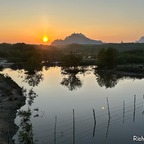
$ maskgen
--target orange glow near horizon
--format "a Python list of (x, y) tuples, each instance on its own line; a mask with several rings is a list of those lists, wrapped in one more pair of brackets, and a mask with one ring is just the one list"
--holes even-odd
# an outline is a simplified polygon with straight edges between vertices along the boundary
[[(7, 43), (12, 43), (23, 42), (29, 44), (46, 44), (50, 45), (54, 40), (59, 39), (64, 39), (68, 36), (75, 32), (84, 34), (87, 37), (91, 39), (98, 40), (109, 43), (109, 42), (114, 43), (123, 41), (124, 42), (134, 42), (140, 39), (141, 36), (144, 36), (144, 29), (143, 31), (144, 20), (141, 16), (144, 11), (143, 4), (144, 6), (144, 1), (140, 0), (139, 1), (131, 0), (109, 0), (105, 1), (95, 0), (89, 1), (85, 0), (73, 1), (68, 0), (66, 1), (56, 1), (52, 0), (36, 1), (34, 5), (33, 4), (34, 1), (23, 1), (21, 2), (17, 0), (14, 1), (10, 0), (1, 1), (0, 9), (1, 13), (0, 36), (0, 43), (6, 42)], [(47, 39), (42, 37), (47, 34)], [(33, 7), (30, 6), (33, 5)]]
[[(57, 39), (61, 39), (63, 40), (68, 36), (75, 32), (78, 33), (82, 33), (87, 37), (91, 39), (98, 40), (100, 40), (107, 43), (121, 43), (121, 41), (126, 42), (134, 42), (139, 39), (143, 35), (143, 31), (141, 31), (141, 28), (137, 28), (135, 31), (134, 28), (129, 26), (129, 28), (125, 27), (121, 27), (113, 26), (113, 27), (106, 25), (102, 26), (98, 26), (94, 29), (96, 30), (94, 32), (93, 29), (87, 29), (90, 27), (80, 27), (76, 28), (71, 26), (67, 27), (65, 27), (61, 25), (47, 24), (43, 26), (41, 26), (41, 23), (38, 24), (33, 27), (32, 28), (33, 23), (28, 25), (30, 25), (30, 27), (26, 27), (22, 28), (21, 27), (17, 27), (17, 31), (16, 32), (16, 28), (13, 32), (10, 27), (7, 27), (3, 28), (0, 34), (0, 43), (4, 42), (8, 43), (12, 43), (23, 42), (29, 44), (45, 44), (50, 45), (53, 41)], [(124, 32), (127, 31), (127, 33)], [(62, 29), (63, 31), (60, 30)]]
[[(55, 33), (49, 32), (49, 36), (41, 34), (44, 32), (36, 32), (31, 34), (27, 33), (16, 33), (18, 34), (13, 33), (10, 35), (6, 35), (5, 31), (4, 34), (5, 35), (0, 36), (1, 43), (4, 42), (8, 43), (12, 43), (23, 42), (29, 44), (40, 44), (44, 43), (50, 45), (53, 41), (57, 39), (61, 39), (64, 40), (65, 38), (73, 33), (72, 29), (70, 32), (64, 31), (62, 32), (64, 33)], [(122, 34), (119, 32), (112, 31), (111, 34), (108, 30), (106, 31), (100, 30), (96, 32), (92, 32), (81, 30), (82, 31), (78, 31), (78, 33), (82, 32), (85, 36), (91, 39), (98, 40), (102, 40), (104, 42), (109, 43), (120, 43), (121, 41), (126, 42), (134, 42), (139, 39), (142, 34), (142, 33), (128, 32), (131, 34)]]

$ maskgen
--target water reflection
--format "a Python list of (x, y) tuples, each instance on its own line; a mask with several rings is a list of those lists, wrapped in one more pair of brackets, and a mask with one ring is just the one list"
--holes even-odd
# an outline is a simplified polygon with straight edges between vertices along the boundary
[(74, 89), (81, 88), (82, 87), (82, 83), (80, 79), (79, 80), (79, 76), (78, 78), (75, 74), (69, 74), (67, 78), (63, 78), (62, 83), (61, 81), (61, 85), (65, 86), (71, 91), (76, 90)]
[[(27, 108), (26, 108), (23, 110), (19, 110), (17, 114), (20, 120), (19, 129), (18, 133), (16, 137), (15, 142), (19, 144), (34, 144), (34, 138), (33, 127), (31, 119), (33, 117), (35, 118), (40, 117), (39, 110), (39, 108), (38, 108), (33, 109), (32, 106), (33, 102), (34, 104), (34, 99), (39, 96), (35, 93), (35, 92), (33, 88), (36, 86), (38, 86), (41, 81), (43, 80), (43, 76), (40, 65), (34, 66), (36, 65), (30, 66), (28, 66), (20, 67), (16, 65), (14, 65), (12, 69), (15, 70), (17, 70), (18, 74), (18, 78), (22, 78), (24, 82), (28, 84), (30, 88), (26, 89), (25, 90), (23, 86), (23, 94), (27, 99)], [(43, 111), (41, 117), (43, 117), (44, 113)]]
[(40, 82), (41, 81), (43, 80), (42, 67), (43, 69), (42, 63), (41, 65), (38, 61), (37, 63), (37, 59), (32, 59), (32, 60), (22, 64), (13, 64), (11, 67), (11, 69), (16, 71), (17, 70), (24, 70), (25, 72), (25, 77), (24, 82), (28, 83), (29, 85), (30, 86), (35, 87), (36, 85), (37, 87)]
[[(133, 128), (133, 118), (137, 115), (138, 119), (141, 115), (139, 115), (143, 109), (142, 104), (143, 106), (143, 102), (136, 102), (134, 97), (134, 103), (125, 105), (125, 99), (122, 104), (115, 108), (109, 103), (108, 98), (106, 98), (107, 106), (106, 111), (97, 111), (95, 116), (95, 111), (96, 110), (92, 109), (93, 115), (90, 111), (91, 116), (90, 117), (87, 113), (81, 120), (81, 118), (73, 108), (73, 113), (71, 113), (71, 119), (68, 119), (69, 123), (68, 122), (64, 123), (60, 119), (59, 117), (55, 116), (54, 127), (54, 142), (50, 142), (53, 143), (73, 143), (73, 144), (77, 143), (81, 144), (94, 143), (100, 143), (102, 144), (113, 143), (113, 140), (110, 139), (114, 136), (116, 137), (113, 139), (117, 139), (121, 140), (116, 143), (120, 144), (126, 142), (124, 143), (129, 143), (130, 141), (129, 134), (131, 134), (131, 132), (127, 132), (128, 137), (127, 138), (122, 140), (121, 137), (121, 133), (127, 129), (127, 127), (132, 126)], [(135, 116), (133, 114), (133, 107), (137, 107), (138, 108), (135, 112)], [(124, 125), (123, 120), (125, 119), (128, 125)], [(49, 139), (53, 140), (53, 137), (49, 137)], [(132, 134), (135, 130), (136, 129), (132, 129)], [(63, 132), (64, 136), (59, 135)], [(96, 116), (97, 118), (99, 120), (96, 120)], [(51, 135), (53, 134), (51, 131)], [(59, 119), (59, 121), (56, 120)], [(71, 127), (68, 126), (70, 125)], [(92, 134), (91, 132), (92, 129)]]
[(24, 81), (25, 82), (29, 84), (29, 86), (36, 87), (34, 86), (38, 86), (38, 85), (43, 79), (43, 74), (40, 72), (36, 72), (32, 74), (26, 73)]
[[(94, 68), (94, 74), (96, 77), (97, 83), (98, 83), (100, 87), (112, 88), (116, 86), (120, 80), (122, 80), (126, 78), (137, 79), (142, 79), (144, 76), (140, 74), (127, 73), (123, 72), (116, 72), (112, 70), (99, 70), (91, 66), (89, 70), (87, 67), (88, 66), (79, 66), (77, 67), (61, 67), (61, 75), (64, 77), (61, 83), (61, 85), (65, 86), (71, 91), (78, 89), (76, 88), (81, 88), (83, 84), (82, 85), (82, 81), (78, 75), (81, 74), (86, 74), (87, 71), (92, 71)], [(17, 70), (24, 69), (25, 73), (25, 77), (24, 82), (28, 83), (30, 87), (31, 86), (34, 87), (39, 85), (40, 82), (44, 80), (43, 76), (42, 67), (40, 64), (38, 65), (33, 65), (31, 68), (29, 65), (24, 67), (14, 66), (12, 68), (13, 70)], [(45, 70), (48, 71), (50, 67), (48, 66), (44, 66)]]
[(67, 66), (65, 69), (65, 67), (61, 69), (61, 73), (64, 77), (65, 76), (62, 81), (61, 84), (61, 85), (65, 86), (71, 91), (78, 89), (76, 88), (81, 88), (82, 86), (82, 82), (78, 76), (77, 75), (79, 72), (84, 73), (85, 71), (86, 70), (77, 68), (73, 69), (69, 69)]
[(34, 118), (35, 117), (39, 117), (38, 111), (40, 110), (38, 108), (31, 110), (32, 103), (33, 103), (35, 98), (38, 96), (33, 90), (33, 88), (31, 88), (27, 94), (27, 90), (23, 90), (23, 92), (25, 96), (26, 97), (27, 97), (28, 106), (27, 110), (19, 110), (17, 114), (17, 116), (19, 116), (21, 120), (20, 125), (19, 131), (18, 134), (18, 140), (20, 144), (34, 144), (34, 139), (33, 126), (31, 120), (32, 114)]
[(33, 129), (31, 119), (30, 121), (32, 113), (30, 108), (27, 109), (29, 110), (21, 110), (18, 112), (18, 116), (21, 118), (20, 129), (18, 136), (19, 140), (19, 143), (26, 144), (34, 144), (33, 139)]
[[(46, 79), (39, 84), (38, 82), (39, 87), (32, 87), (36, 84), (26, 85), (29, 90), (27, 93), (27, 104), (24, 109), (20, 114), (22, 121), (21, 127), (20, 140), (24, 139), (23, 137), (24, 131), (28, 133), (29, 138), (32, 139), (31, 143), (35, 143), (35, 138), (39, 140), (37, 143), (52, 143), (50, 144), (59, 143), (66, 143), (68, 144), (73, 142), (81, 144), (96, 143), (104, 144), (108, 143), (112, 143), (117, 140), (117, 144), (126, 143), (131, 143), (129, 135), (136, 134), (142, 134), (144, 128), (142, 124), (143, 123), (143, 119), (142, 115), (144, 115), (143, 102), (143, 98), (140, 96), (143, 95), (142, 86), (143, 81), (138, 80), (134, 81), (130, 79), (124, 80), (124, 87), (122, 87), (116, 91), (116, 89), (106, 90), (108, 89), (99, 88), (95, 80), (91, 81), (96, 75), (96, 77), (99, 85), (109, 88), (113, 87), (118, 84), (119, 80), (126, 77), (110, 72), (94, 71), (95, 76), (90, 70), (86, 72), (91, 72), (89, 76), (85, 78), (85, 82), (89, 84), (84, 86), (83, 93), (81, 91), (73, 92), (75, 90), (79, 88), (83, 88), (82, 79), (81, 74), (85, 75), (85, 69), (77, 68), (79, 69), (57, 68), (58, 74), (54, 72), (55, 68), (50, 69), (50, 70), (42, 72), (42, 73)], [(61, 85), (66, 87), (71, 91), (71, 97), (67, 97), (67, 90), (57, 86), (62, 77)], [(55, 78), (54, 83), (49, 83), (48, 79), (50, 77)], [(127, 135), (126, 139), (121, 141), (121, 137)], [(26, 124), (28, 123), (30, 125), (26, 125), (23, 123), (24, 119), (27, 119)], [(133, 97), (133, 93), (137, 93), (137, 98)], [(91, 89), (93, 93), (89, 92), (90, 87), (89, 83), (91, 83)], [(127, 126), (131, 128), (131, 131), (127, 130)], [(72, 113), (72, 109), (75, 109), (74, 114)], [(39, 98), (35, 92), (35, 89), (39, 96)], [(109, 100), (104, 97), (109, 96)], [(37, 104), (38, 108), (33, 107)], [(22, 77), (25, 78), (25, 72)], [(26, 127), (29, 127), (28, 132), (26, 128)], [(60, 71), (62, 75), (58, 75)], [(41, 82), (41, 78), (37, 81)], [(78, 97), (74, 97), (76, 93)], [(35, 105), (33, 104), (35, 98)], [(92, 107), (94, 112), (92, 114)], [(41, 73), (40, 71), (36, 73)], [(28, 119), (27, 117), (23, 115), (27, 115)]]
[(94, 74), (96, 75), (96, 79), (98, 83), (101, 87), (105, 86), (106, 88), (110, 88), (115, 87), (115, 84), (116, 86), (119, 80), (120, 78), (121, 80), (121, 76), (115, 73), (111, 72), (103, 71), (95, 70)]
[(143, 79), (144, 76), (140, 74), (136, 74), (124, 72), (116, 72), (112, 70), (100, 70), (96, 69), (95, 68), (94, 73), (96, 77), (97, 83), (98, 81), (99, 86), (109, 88), (115, 87), (118, 83), (119, 81), (127, 78), (136, 79)]
[(31, 104), (34, 103), (34, 99), (38, 96), (33, 90), (33, 88), (29, 90), (27, 99), (28, 103), (29, 106), (33, 105)]

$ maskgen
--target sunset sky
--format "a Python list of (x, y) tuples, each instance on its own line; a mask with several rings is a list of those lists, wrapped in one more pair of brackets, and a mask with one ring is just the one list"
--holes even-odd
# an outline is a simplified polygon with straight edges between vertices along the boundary
[(11, 43), (22, 42), (34, 44), (43, 44), (42, 39), (44, 35), (47, 35), (49, 39), (48, 44), (50, 44), (53, 40), (58, 39), (63, 39), (74, 32), (81, 33), (92, 39), (101, 40), (105, 42), (132, 42), (138, 40), (144, 33), (144, 0), (1, 0), (0, 5), (0, 43), (4, 42)]

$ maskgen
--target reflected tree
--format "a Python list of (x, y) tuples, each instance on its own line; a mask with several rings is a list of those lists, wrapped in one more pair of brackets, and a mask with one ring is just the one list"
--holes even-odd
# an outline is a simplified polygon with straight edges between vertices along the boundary
[(27, 82), (30, 86), (34, 86), (33, 87), (38, 85), (39, 84), (42, 79), (43, 81), (43, 76), (41, 72), (42, 70), (42, 64), (40, 63), (40, 59), (38, 55), (37, 54), (37, 53), (33, 55), (23, 66), (23, 67), (26, 72), (25, 82)]
[(64, 68), (63, 66), (61, 73), (65, 76), (62, 81), (61, 84), (61, 85), (65, 86), (71, 91), (78, 89), (76, 88), (81, 88), (82, 86), (82, 82), (78, 76), (77, 75), (79, 71), (79, 69), (76, 69), (76, 68), (71, 71), (71, 67), (70, 70), (68, 67)]
[(142, 79), (143, 77), (143, 76), (138, 74), (138, 75), (126, 73), (114, 71), (112, 70), (103, 70), (95, 69), (94, 74), (96, 75), (96, 79), (98, 83), (101, 87), (105, 86), (107, 88), (111, 88), (116, 86), (120, 79), (123, 79), (130, 78), (134, 80), (135, 79)]
[(76, 88), (81, 88), (82, 87), (82, 83), (80, 79), (79, 80), (79, 76), (78, 78), (75, 74), (69, 74), (67, 78), (63, 78), (62, 82), (61, 83), (62, 85), (68, 87), (68, 89), (72, 91), (73, 90), (78, 89)]
[(23, 81), (29, 84), (29, 86), (35, 87), (36, 85), (37, 87), (41, 80), (42, 82), (43, 79), (43, 74), (40, 72), (36, 72), (32, 74), (30, 74), (26, 73), (25, 80)]
[(20, 144), (34, 144), (33, 139), (33, 130), (31, 120), (30, 120), (32, 113), (30, 108), (27, 109), (29, 110), (21, 110), (18, 112), (18, 116), (21, 117), (20, 130), (18, 135), (19, 141)]
[(18, 115), (21, 119), (20, 125), (20, 129), (18, 135), (18, 139), (20, 144), (34, 144), (34, 140), (33, 136), (34, 136), (33, 132), (33, 128), (31, 120), (32, 115), (33, 117), (37, 117), (39, 116), (38, 111), (39, 113), (39, 109), (38, 108), (31, 110), (31, 106), (34, 101), (34, 98), (38, 97), (37, 96), (37, 95), (34, 91), (32, 87), (27, 93), (26, 89), (23, 89), (23, 93), (26, 98), (27, 96), (28, 106), (27, 110), (19, 110), (17, 114), (17, 117)]
[(38, 96), (33, 90), (34, 89), (30, 89), (28, 93), (28, 99), (27, 97), (28, 101), (27, 99), (28, 102), (29, 107), (30, 106), (34, 103), (34, 99)]
[(96, 79), (98, 83), (101, 87), (105, 86), (107, 88), (111, 88), (116, 86), (114, 85), (118, 85), (117, 84), (119, 80), (119, 79), (123, 78), (121, 76), (115, 73), (110, 72), (106, 71), (102, 71), (98, 70), (97, 71), (95, 70), (94, 74), (96, 75)]

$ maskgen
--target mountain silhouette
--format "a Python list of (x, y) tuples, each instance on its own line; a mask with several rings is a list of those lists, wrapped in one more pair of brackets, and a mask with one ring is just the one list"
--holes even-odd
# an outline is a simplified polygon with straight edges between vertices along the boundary
[(81, 33), (75, 33), (71, 34), (70, 36), (68, 36), (63, 40), (59, 39), (61, 40), (56, 40), (51, 43), (51, 45), (55, 46), (60, 45), (76, 44), (95, 44), (100, 45), (98, 44), (103, 44), (103, 42), (99, 40), (93, 40), (89, 38), (88, 38), (84, 35)]
[(137, 41), (135, 42), (139, 43), (144, 43), (144, 36), (143, 36)]

